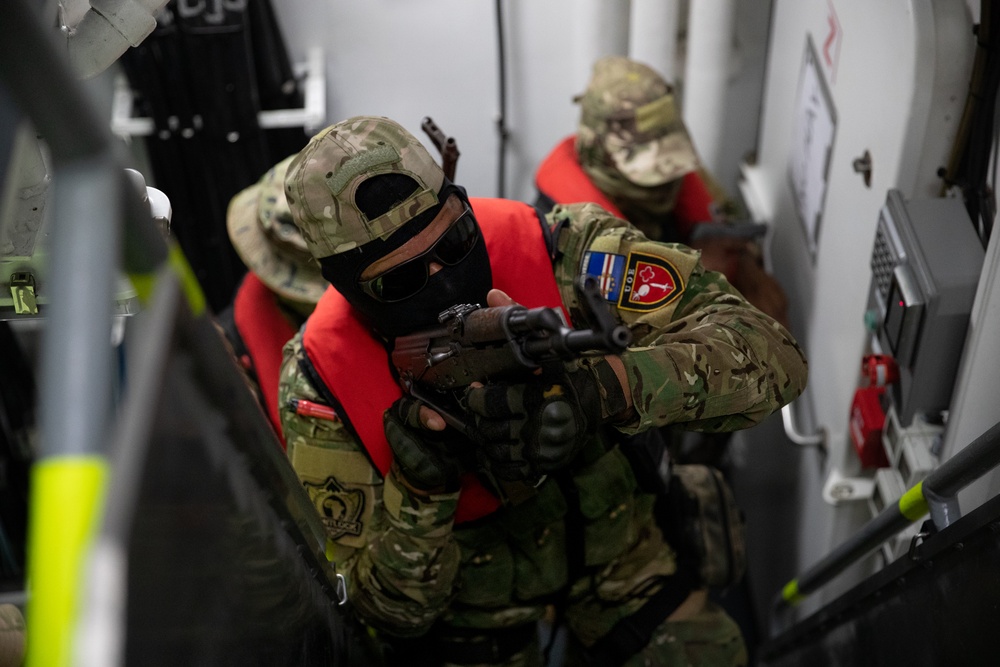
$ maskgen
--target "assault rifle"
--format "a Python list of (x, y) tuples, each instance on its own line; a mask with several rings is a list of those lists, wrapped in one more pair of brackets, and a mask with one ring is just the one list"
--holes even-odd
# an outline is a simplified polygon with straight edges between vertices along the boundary
[(455, 138), (447, 135), (435, 124), (431, 117), (428, 116), (423, 118), (421, 126), (422, 130), (427, 134), (441, 155), (442, 159), (442, 170), (449, 181), (454, 181), (456, 167), (458, 158), (460, 155)]
[(590, 354), (618, 354), (631, 343), (631, 332), (626, 326), (616, 323), (601, 293), (596, 278), (579, 279), (574, 285), (590, 329), (572, 329), (567, 325), (561, 309), (543, 307), (530, 309), (519, 305), (492, 307), (464, 304), (451, 307), (439, 315), (440, 326), (396, 339), (391, 356), (403, 390), (438, 412), (446, 423), (465, 435), (470, 434), (457, 393), (473, 382), (485, 383), (528, 376), (547, 362), (576, 358)]

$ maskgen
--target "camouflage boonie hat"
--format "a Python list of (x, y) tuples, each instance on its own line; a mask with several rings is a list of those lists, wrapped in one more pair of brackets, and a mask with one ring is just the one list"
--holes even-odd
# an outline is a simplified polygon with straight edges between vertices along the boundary
[(577, 149), (583, 165), (595, 167), (603, 163), (615, 168), (632, 183), (646, 187), (657, 186), (677, 179), (697, 169), (699, 162), (685, 127), (675, 105), (671, 88), (661, 76), (648, 66), (622, 56), (610, 56), (598, 60), (594, 65), (591, 79), (585, 92), (574, 99), (581, 104), (581, 117), (577, 138)]
[(286, 171), (294, 156), (290, 156), (273, 167), (255, 184), (238, 193), (230, 202), (227, 211), (227, 231), (232, 244), (248, 269), (259, 277), (270, 290), (287, 299), (316, 304), (328, 285), (293, 220), (284, 195), (283, 184)]
[[(285, 182), (285, 192), (296, 222), (311, 252), (317, 259), (345, 252), (376, 239), (384, 239), (422, 212), (438, 204), (438, 193), (444, 181), (443, 171), (420, 142), (398, 123), (383, 117), (359, 116), (334, 124), (313, 137), (291, 164)], [(370, 220), (357, 206), (354, 199), (358, 186), (370, 177), (388, 173), (404, 174), (416, 180), (418, 187), (410, 196), (376, 219)]]

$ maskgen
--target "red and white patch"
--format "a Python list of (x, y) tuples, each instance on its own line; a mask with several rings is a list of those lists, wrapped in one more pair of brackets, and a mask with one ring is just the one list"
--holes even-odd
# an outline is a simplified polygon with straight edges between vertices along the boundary
[(660, 257), (636, 253), (630, 253), (628, 260), (628, 267), (626, 271), (624, 288), (619, 303), (619, 307), (627, 310), (648, 311), (660, 308), (674, 301), (683, 292), (684, 286), (678, 271), (670, 262)]

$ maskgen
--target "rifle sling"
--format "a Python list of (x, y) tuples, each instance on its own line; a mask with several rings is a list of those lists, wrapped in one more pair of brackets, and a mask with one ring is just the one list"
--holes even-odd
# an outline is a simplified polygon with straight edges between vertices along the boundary
[(695, 578), (685, 568), (679, 568), (675, 574), (663, 580), (663, 588), (651, 598), (635, 613), (621, 620), (604, 636), (583, 652), (583, 663), (597, 667), (617, 667), (621, 665), (648, 645), (656, 628), (677, 609), (697, 586)]

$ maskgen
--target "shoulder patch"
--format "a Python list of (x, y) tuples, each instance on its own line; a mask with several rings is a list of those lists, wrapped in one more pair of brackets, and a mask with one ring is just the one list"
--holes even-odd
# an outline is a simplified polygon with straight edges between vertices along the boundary
[(593, 277), (597, 279), (604, 298), (611, 302), (618, 302), (622, 292), (623, 278), (625, 273), (626, 259), (624, 255), (600, 252), (588, 251), (583, 256), (581, 275)]
[(365, 504), (365, 494), (360, 490), (346, 488), (331, 476), (321, 483), (303, 482), (305, 489), (317, 510), (330, 538), (335, 539), (344, 535), (355, 536), (360, 535), (363, 527), (360, 520)]
[(652, 311), (667, 305), (675, 300), (683, 293), (684, 284), (676, 267), (669, 261), (661, 257), (639, 253), (629, 253), (624, 283), (618, 305), (622, 310), (643, 311)]

